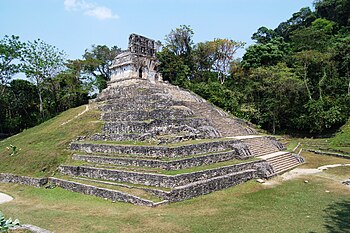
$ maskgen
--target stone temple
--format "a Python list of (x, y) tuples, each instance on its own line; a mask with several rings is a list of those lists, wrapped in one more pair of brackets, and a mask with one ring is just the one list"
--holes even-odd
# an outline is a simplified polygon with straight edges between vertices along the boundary
[(73, 191), (96, 196), (115, 201), (127, 202), (139, 205), (154, 206), (183, 200), (206, 194), (236, 185), (252, 179), (272, 177), (288, 170), (303, 162), (302, 158), (286, 150), (280, 142), (271, 136), (261, 135), (255, 130), (253, 125), (227, 113), (193, 93), (162, 81), (162, 76), (156, 71), (159, 64), (155, 55), (157, 43), (153, 40), (132, 33), (129, 38), (129, 48), (116, 57), (111, 68), (113, 74), (107, 88), (101, 92), (91, 106), (96, 106), (102, 114), (100, 120), (103, 125), (100, 131), (90, 135), (83, 135), (69, 145), (75, 153), (72, 158), (74, 162), (59, 166), (60, 178), (49, 178), (54, 185)]
[(112, 73), (111, 76), (111, 80), (110, 84), (120, 81), (130, 79), (138, 78), (148, 80), (151, 82), (160, 81), (162, 80), (161, 74), (157, 72), (157, 68), (159, 63), (155, 55), (157, 51), (160, 46), (160, 44), (155, 41), (139, 35), (131, 34), (129, 37), (129, 43), (128, 50), (122, 51), (115, 59), (111, 67), (110, 68)]

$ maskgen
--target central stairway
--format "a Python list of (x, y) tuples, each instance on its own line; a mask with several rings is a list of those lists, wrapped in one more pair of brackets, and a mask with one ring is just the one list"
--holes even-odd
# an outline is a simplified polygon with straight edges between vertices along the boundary
[(235, 118), (196, 95), (190, 92), (163, 82), (152, 83), (148, 80), (134, 79), (115, 83), (102, 92), (95, 101), (101, 112), (101, 120), (105, 123), (101, 130), (92, 135), (86, 135), (71, 143), (70, 149), (75, 152), (71, 162), (59, 167), (60, 175), (50, 180), (53, 184), (69, 190), (101, 197), (115, 201), (122, 201), (139, 205), (154, 206), (183, 200), (233, 186), (255, 178), (268, 178), (301, 164), (292, 153), (282, 151), (284, 146), (274, 138), (269, 136), (259, 135), (251, 125), (241, 119)]

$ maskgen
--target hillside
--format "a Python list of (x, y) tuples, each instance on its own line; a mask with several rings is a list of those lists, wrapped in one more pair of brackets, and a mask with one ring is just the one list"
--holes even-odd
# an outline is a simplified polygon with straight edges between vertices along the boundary
[[(71, 157), (72, 153), (68, 149), (69, 144), (72, 140), (81, 135), (88, 135), (92, 132), (100, 131), (101, 124), (98, 120), (100, 116), (99, 111), (92, 105), (85, 105), (68, 110), (53, 118), (35, 127), (25, 130), (18, 134), (4, 140), (0, 142), (0, 171), (12, 173), (20, 175), (39, 176), (41, 177), (51, 175), (57, 168), (61, 164)], [(16, 152), (12, 155), (13, 150), (11, 145), (16, 147)], [(78, 115), (86, 110), (88, 107), (88, 111), (79, 116)]]

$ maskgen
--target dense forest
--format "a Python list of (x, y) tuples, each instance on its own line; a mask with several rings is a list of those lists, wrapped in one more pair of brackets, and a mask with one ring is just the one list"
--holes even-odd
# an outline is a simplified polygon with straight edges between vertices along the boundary
[(333, 132), (346, 122), (350, 114), (350, 0), (321, 0), (314, 2), (315, 10), (304, 8), (294, 14), (285, 22), (281, 22), (276, 29), (261, 27), (251, 36), (255, 43), (247, 48), (242, 60), (234, 59), (235, 51), (245, 43), (226, 39), (220, 39), (194, 44), (192, 38), (194, 33), (187, 25), (172, 31), (166, 38), (166, 43), (159, 55), (161, 63), (161, 70), (166, 80), (191, 90), (215, 104), (239, 117), (249, 120), (258, 126), (272, 133), (285, 133), (311, 135), (317, 135)]
[[(171, 31), (166, 37), (162, 50), (157, 55), (161, 63), (159, 68), (165, 80), (171, 83), (191, 90), (236, 116), (243, 118), (272, 133), (284, 133), (310, 135), (319, 135), (333, 132), (346, 122), (350, 115), (350, 0), (319, 0), (314, 2), (314, 10), (303, 8), (286, 21), (280, 23), (276, 29), (261, 27), (251, 36), (255, 43), (247, 48), (242, 59), (236, 59), (236, 51), (244, 47), (245, 43), (228, 39), (216, 39), (195, 44), (193, 40), (194, 33), (190, 26), (183, 25)], [(93, 94), (105, 88), (110, 76), (109, 66), (114, 58), (121, 50), (115, 46), (110, 48), (104, 45), (94, 45), (83, 54), (82, 59), (67, 60), (65, 53), (39, 39), (34, 41), (22, 42), (18, 36), (6, 36), (0, 40), (0, 135), (11, 135), (38, 124), (68, 109), (88, 102), (89, 98), (94, 98)]]

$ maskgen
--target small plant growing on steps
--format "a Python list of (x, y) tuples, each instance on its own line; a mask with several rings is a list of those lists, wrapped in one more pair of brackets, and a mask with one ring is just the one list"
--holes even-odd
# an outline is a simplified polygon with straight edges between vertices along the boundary
[(10, 154), (8, 155), (12, 156), (17, 154), (19, 150), (22, 150), (18, 148), (18, 147), (11, 144), (9, 145), (11, 146), (5, 148), (10, 151)]
[(19, 220), (17, 219), (13, 221), (12, 220), (11, 218), (7, 219), (5, 217), (1, 211), (0, 213), (0, 233), (4, 233), (9, 231), (8, 230), (12, 227), (20, 225), (19, 222)]

